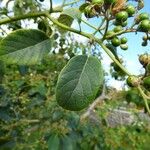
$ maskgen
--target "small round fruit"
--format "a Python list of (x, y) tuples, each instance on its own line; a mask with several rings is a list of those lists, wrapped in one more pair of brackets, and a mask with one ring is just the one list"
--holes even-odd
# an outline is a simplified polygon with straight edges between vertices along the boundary
[(136, 104), (137, 105), (141, 105), (142, 100), (143, 101), (139, 94), (139, 91), (137, 89), (133, 88), (131, 89), (128, 91), (127, 90), (126, 96), (126, 100), (129, 104), (131, 102)]
[(141, 21), (141, 22), (138, 27), (139, 30), (145, 32), (146, 32), (150, 31), (150, 20), (145, 20)]
[(134, 6), (132, 5), (128, 5), (126, 8), (126, 12), (128, 13), (129, 17), (133, 16), (133, 13), (134, 15), (136, 11)]
[(140, 21), (144, 20), (149, 19), (149, 14), (147, 13), (142, 13), (138, 16), (139, 20)]
[(114, 37), (111, 41), (112, 45), (116, 47), (120, 45), (121, 43), (120, 39), (116, 37)]
[(147, 63), (146, 69), (149, 74), (150, 72), (150, 62), (148, 65)]
[(44, 21), (40, 21), (38, 24), (38, 29), (39, 29), (45, 32), (47, 31), (47, 27)]
[(87, 6), (84, 11), (85, 16), (88, 18), (92, 18), (96, 15), (95, 14), (93, 11), (91, 6)]
[(92, 0), (92, 4), (97, 5), (102, 5), (104, 2), (104, 0)]
[(150, 55), (149, 55), (146, 53), (139, 56), (139, 62), (144, 66), (146, 66), (150, 61)]
[(126, 21), (125, 21), (121, 23), (122, 28), (123, 27), (127, 26), (128, 22)]
[(119, 72), (121, 70), (119, 66), (115, 63), (113, 65), (113, 69), (117, 72)]
[(127, 50), (128, 49), (128, 45), (126, 44), (121, 44), (120, 47), (122, 50)]
[(126, 37), (122, 37), (121, 40), (121, 44), (126, 44), (127, 42), (127, 38)]
[(114, 22), (113, 20), (113, 25), (118, 26), (122, 25), (121, 24), (119, 21), (115, 20)]
[(119, 11), (116, 15), (116, 20), (119, 21), (123, 22), (127, 20), (128, 16), (128, 13), (125, 11), (121, 11), (120, 13)]
[(57, 33), (56, 32), (53, 36), (55, 40), (59, 37), (59, 34)]
[(147, 41), (148, 39), (147, 35), (146, 35), (142, 37), (143, 41)]
[(143, 79), (143, 83), (144, 87), (148, 90), (150, 90), (150, 76), (147, 77)]
[(140, 81), (138, 77), (134, 76), (129, 76), (126, 81), (127, 85), (130, 87), (137, 87), (140, 83)]
[(147, 46), (148, 42), (147, 41), (143, 41), (142, 44), (142, 46)]
[(115, 32), (119, 32), (123, 30), (122, 26), (118, 25), (120, 26), (116, 26), (113, 30)]
[[(112, 36), (115, 32), (110, 30), (110, 32), (109, 30), (106, 34), (106, 36)], [(109, 39), (111, 39), (110, 37)]]

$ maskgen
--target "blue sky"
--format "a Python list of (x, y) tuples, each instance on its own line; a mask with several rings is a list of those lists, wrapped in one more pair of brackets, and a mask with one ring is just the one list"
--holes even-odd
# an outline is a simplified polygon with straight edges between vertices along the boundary
[[(124, 51), (120, 49), (118, 51), (119, 55), (125, 60), (126, 67), (132, 74), (136, 74), (136, 75), (140, 74), (143, 70), (142, 71), (142, 66), (140, 64), (138, 60), (138, 55), (144, 53), (144, 52), (148, 52), (149, 54), (150, 48), (150, 43), (147, 47), (143, 47), (141, 46), (142, 40), (142, 36), (145, 34), (141, 33), (136, 34), (134, 33), (129, 33), (125, 35), (128, 39), (128, 43), (129, 49), (126, 51)], [(111, 62), (110, 58), (104, 53), (103, 54), (104, 57), (103, 64), (104, 65), (106, 70), (108, 71), (109, 67), (109, 63)], [(145, 6), (140, 12), (146, 12), (150, 13), (150, 0), (144, 0)], [(96, 17), (95, 19), (87, 20), (95, 26), (99, 25), (99, 21)], [(116, 81), (111, 80), (110, 82), (112, 85), (116, 84), (116, 87), (119, 88), (121, 87), (123, 83), (121, 81), (120, 83)], [(84, 29), (84, 31), (90, 32), (94, 31), (92, 29), (87, 26), (83, 24), (82, 25), (82, 29)], [(54, 4), (57, 5), (62, 3), (62, 0), (53, 0)], [(78, 24), (76, 23), (74, 23), (73, 27), (78, 28)], [(134, 2), (130, 1), (129, 3), (136, 4), (138, 3)], [(132, 18), (127, 21), (130, 23), (131, 23)], [(68, 0), (67, 2), (71, 1), (75, 1), (73, 0)], [(49, 2), (49, 0), (46, 1)], [(81, 1), (84, 2), (84, 0)]]

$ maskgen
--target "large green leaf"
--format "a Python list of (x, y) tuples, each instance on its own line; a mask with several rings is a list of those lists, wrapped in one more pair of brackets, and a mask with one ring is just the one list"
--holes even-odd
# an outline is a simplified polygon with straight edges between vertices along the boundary
[(0, 59), (9, 64), (31, 65), (35, 64), (39, 62), (40, 62), (44, 55), (48, 53), (49, 52), (51, 48), (51, 44), (50, 40), (46, 35), (45, 33), (39, 30), (31, 29), (21, 29), (11, 33), (5, 38), (0, 42)]
[(103, 70), (100, 61), (96, 58), (92, 56), (89, 57), (85, 55), (79, 55), (81, 56), (76, 56), (71, 59), (66, 66), (61, 72), (59, 76), (57, 85), (56, 90), (56, 98), (59, 105), (66, 109), (71, 110), (77, 111), (82, 109), (86, 107), (94, 100), (99, 89), (100, 88), (102, 88), (103, 80)]
[(60, 142), (58, 135), (52, 134), (54, 135), (51, 135), (48, 141), (48, 150), (59, 150)]

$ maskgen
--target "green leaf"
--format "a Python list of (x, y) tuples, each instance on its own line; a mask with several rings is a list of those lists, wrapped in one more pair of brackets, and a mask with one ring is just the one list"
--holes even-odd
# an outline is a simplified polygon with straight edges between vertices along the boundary
[[(69, 16), (66, 14), (61, 14), (58, 19), (59, 22), (69, 27), (71, 26), (73, 22), (73, 18)], [(66, 33), (68, 31), (61, 29), (63, 28), (58, 27), (59, 32), (62, 34)]]
[(66, 9), (61, 13), (66, 14), (74, 19), (79, 20), (81, 19), (81, 15), (82, 15), (81, 11), (77, 8), (70, 8)]
[(91, 4), (89, 3), (85, 3), (83, 4), (79, 7), (79, 10), (82, 12), (84, 12), (85, 8)]
[(51, 48), (51, 44), (50, 40), (46, 35), (45, 33), (39, 30), (31, 29), (20, 29), (11, 33), (5, 38), (0, 42), (0, 59), (9, 64), (29, 65), (37, 64), (39, 62), (43, 59), (44, 55), (48, 54)]
[(74, 149), (75, 145), (75, 142), (69, 137), (65, 135), (65, 136), (62, 137), (62, 150), (74, 150), (75, 148)]
[(48, 141), (48, 150), (59, 150), (60, 141), (58, 135), (52, 134), (54, 135), (51, 135)]
[(2, 83), (3, 77), (5, 73), (5, 66), (3, 62), (1, 60), (0, 62), (0, 83)]
[[(63, 10), (62, 14), (59, 16), (58, 21), (63, 24), (70, 27), (72, 25), (73, 21), (74, 20), (78, 20), (76, 21), (80, 22), (82, 13), (81, 13), (79, 9), (75, 8), (69, 8), (64, 10)], [(60, 28), (59, 27), (59, 31), (62, 33), (66, 33), (67, 31)]]
[(71, 59), (61, 72), (58, 79), (56, 90), (56, 99), (59, 105), (66, 109), (71, 110), (78, 111), (83, 109), (89, 105), (95, 98), (98, 91), (102, 86), (103, 84), (103, 70), (101, 64), (101, 63), (96, 57), (92, 56), (80, 55), (81, 56), (76, 56)]

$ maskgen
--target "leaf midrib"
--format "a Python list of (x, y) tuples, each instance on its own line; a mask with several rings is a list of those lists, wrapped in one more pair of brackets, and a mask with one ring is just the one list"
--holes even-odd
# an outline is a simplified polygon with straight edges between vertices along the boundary
[(74, 95), (74, 91), (75, 91), (77, 87), (80, 82), (82, 75), (84, 71), (89, 58), (87, 55), (87, 59), (83, 67), (83, 69), (77, 83), (76, 86), (73, 91), (70, 97), (71, 100), (73, 93)]

